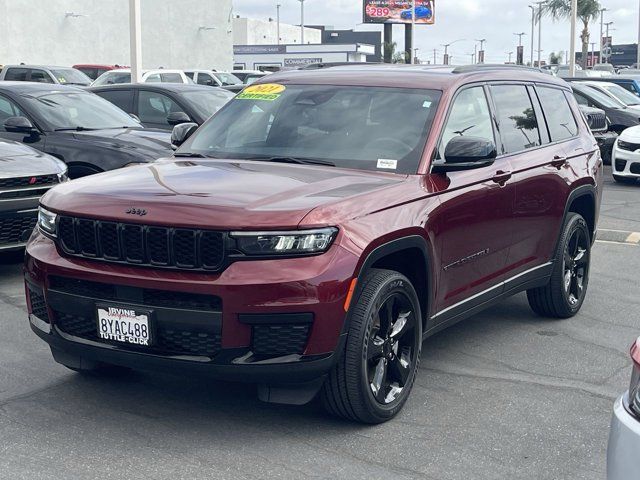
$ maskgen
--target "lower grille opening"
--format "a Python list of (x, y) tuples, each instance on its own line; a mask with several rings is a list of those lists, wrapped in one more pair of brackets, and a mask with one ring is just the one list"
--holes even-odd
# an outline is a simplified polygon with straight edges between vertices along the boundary
[(29, 294), (29, 298), (33, 315), (47, 324), (50, 323), (48, 312), (44, 296), (42, 289), (40, 289), (30, 284), (27, 284)]
[(281, 356), (293, 354), (303, 354), (306, 346), (311, 324), (282, 324), (280, 325), (254, 325), (252, 331), (252, 350), (255, 355), (272, 356)]
[(89, 340), (103, 343), (114, 344), (123, 349), (161, 355), (178, 355), (214, 357), (221, 349), (221, 336), (217, 334), (193, 328), (175, 326), (168, 328), (159, 324), (154, 334), (154, 345), (147, 347), (142, 347), (130, 344), (109, 341), (99, 338), (97, 331), (97, 322), (95, 318), (54, 311), (55, 323), (59, 330), (69, 335)]
[(640, 163), (632, 163), (630, 167), (630, 172), (633, 174), (640, 174)]
[(37, 223), (37, 214), (35, 211), (32, 215), (26, 216), (8, 216), (0, 217), (0, 246), (18, 244), (26, 242)]
[(618, 160), (618, 158), (615, 162), (615, 170), (618, 171), (623, 171), (626, 167), (627, 161), (625, 160)]

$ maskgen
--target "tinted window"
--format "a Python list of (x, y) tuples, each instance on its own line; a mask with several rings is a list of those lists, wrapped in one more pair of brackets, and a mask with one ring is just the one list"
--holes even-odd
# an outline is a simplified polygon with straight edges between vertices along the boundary
[(50, 76), (46, 71), (33, 69), (31, 71), (30, 78), (31, 83), (32, 82), (45, 83), (54, 83)]
[(551, 141), (559, 141), (574, 137), (578, 132), (578, 127), (568, 102), (563, 91), (552, 88), (538, 87), (537, 91), (540, 102), (542, 106), (549, 130)]
[(178, 105), (166, 95), (154, 92), (141, 90), (138, 94), (138, 116), (143, 123), (168, 124), (167, 117), (169, 113), (183, 111)]
[(185, 75), (191, 79), (193, 80), (194, 78), (195, 72), (185, 72)]
[(2, 125), (6, 119), (16, 116), (26, 116), (17, 106), (17, 105), (8, 99), (0, 95), (0, 129), (4, 131), (4, 127)]
[(95, 68), (81, 67), (77, 69), (86, 75), (90, 78), (95, 80), (101, 73), (104, 73), (104, 71), (100, 71)]
[(212, 76), (206, 73), (198, 73), (197, 79), (197, 83), (203, 85), (208, 85), (210, 86), (217, 85)]
[(26, 81), (27, 74), (28, 70), (25, 68), (9, 68), (6, 72), (4, 79), (8, 81)]
[(128, 72), (107, 72), (101, 76), (92, 84), (95, 86), (115, 84), (131, 83), (131, 74)]
[(444, 129), (439, 151), (439, 158), (444, 158), (444, 152), (449, 141), (456, 136), (468, 136), (482, 138), (495, 142), (494, 137), (490, 113), (483, 87), (473, 87), (462, 91), (455, 99), (446, 125)]
[(160, 83), (161, 81), (160, 74), (150, 74), (144, 81), (148, 83)]
[(517, 152), (541, 145), (541, 139), (536, 116), (527, 90), (524, 85), (493, 85), (491, 89), (496, 107), (501, 139), (505, 153)]
[(98, 95), (112, 103), (126, 112), (131, 112), (132, 101), (131, 100), (132, 94), (132, 90), (112, 90), (114, 91), (96, 92)]
[(165, 83), (183, 83), (182, 77), (180, 74), (176, 73), (163, 73), (159, 76), (161, 76), (161, 81)]

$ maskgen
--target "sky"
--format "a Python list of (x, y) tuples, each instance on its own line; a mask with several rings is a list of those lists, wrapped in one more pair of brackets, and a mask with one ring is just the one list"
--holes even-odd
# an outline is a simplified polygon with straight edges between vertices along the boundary
[[(435, 0), (436, 25), (416, 27), (416, 45), (418, 57), (433, 59), (433, 50), (437, 49), (438, 64), (442, 62), (443, 45), (464, 38), (448, 48), (454, 63), (469, 63), (477, 39), (486, 39), (485, 49), (486, 53), (485, 62), (490, 63), (507, 61), (507, 53), (516, 51), (518, 38), (514, 33), (527, 32), (523, 39), (525, 62), (530, 55), (531, 9), (527, 0)], [(305, 0), (305, 24), (324, 24), (338, 29), (377, 30), (382, 31), (382, 26), (362, 25), (362, 0)], [(638, 42), (638, 4), (636, 0), (600, 0), (602, 7), (607, 9), (604, 22), (614, 22), (610, 31), (614, 44)], [(298, 0), (233, 0), (234, 14), (246, 17), (264, 19), (276, 17), (276, 4), (281, 3), (281, 22), (300, 25), (300, 4)], [(570, 26), (568, 21), (555, 21), (547, 16), (542, 22), (542, 58), (548, 60), (549, 53), (569, 50)], [(399, 48), (403, 48), (404, 33), (403, 26), (394, 26), (394, 38)], [(598, 42), (600, 27), (599, 20), (590, 26), (591, 41)], [(581, 51), (580, 39), (576, 39), (576, 50)], [(577, 37), (583, 26), (579, 22)], [(535, 46), (537, 50), (537, 25)]]

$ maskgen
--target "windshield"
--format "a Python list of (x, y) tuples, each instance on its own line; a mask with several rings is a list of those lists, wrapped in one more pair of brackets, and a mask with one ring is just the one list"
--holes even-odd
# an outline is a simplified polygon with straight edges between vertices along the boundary
[(72, 130), (117, 128), (132, 127), (141, 127), (130, 116), (111, 103), (92, 93), (76, 92), (55, 92), (37, 96), (27, 95), (22, 96), (29, 105), (36, 111), (46, 124), (48, 130), (63, 130), (68, 129)]
[(242, 84), (242, 82), (239, 78), (234, 75), (229, 73), (217, 72), (213, 72), (213, 75), (221, 82), (223, 86), (229, 85), (233, 85)]
[(609, 85), (603, 84), (602, 88), (614, 96), (618, 100), (627, 105), (640, 105), (640, 98), (618, 85), (614, 84)]
[[(618, 109), (627, 107), (623, 103), (601, 92), (595, 88), (589, 86), (585, 86), (584, 93), (602, 105), (606, 108), (614, 108)], [(580, 90), (577, 91), (580, 92)]]
[(259, 84), (248, 87), (222, 110), (201, 127), (180, 149), (181, 153), (195, 153), (213, 157), (264, 160), (285, 158), (330, 163), (340, 167), (410, 174), (416, 173), (425, 141), (442, 92), (431, 90), (379, 87), (355, 87), (343, 86)]
[(208, 88), (206, 91), (191, 91), (183, 92), (182, 96), (199, 115), (204, 118), (208, 118), (219, 110), (234, 97), (234, 93), (221, 89)]
[(85, 85), (89, 85), (92, 81), (89, 77), (80, 71), (72, 68), (67, 69), (52, 69), (51, 72), (60, 84), (70, 84)]

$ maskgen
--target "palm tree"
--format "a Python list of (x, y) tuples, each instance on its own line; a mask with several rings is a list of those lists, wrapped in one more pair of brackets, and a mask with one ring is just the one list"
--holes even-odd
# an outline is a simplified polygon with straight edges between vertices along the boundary
[[(578, 17), (583, 23), (583, 28), (580, 36), (582, 43), (582, 54), (581, 59), (582, 67), (586, 69), (586, 65), (589, 48), (589, 24), (598, 18), (600, 14), (601, 6), (599, 0), (578, 0), (578, 9), (577, 13)], [(555, 19), (567, 19), (571, 17), (571, 0), (550, 0), (543, 6), (544, 12), (548, 13)]]

